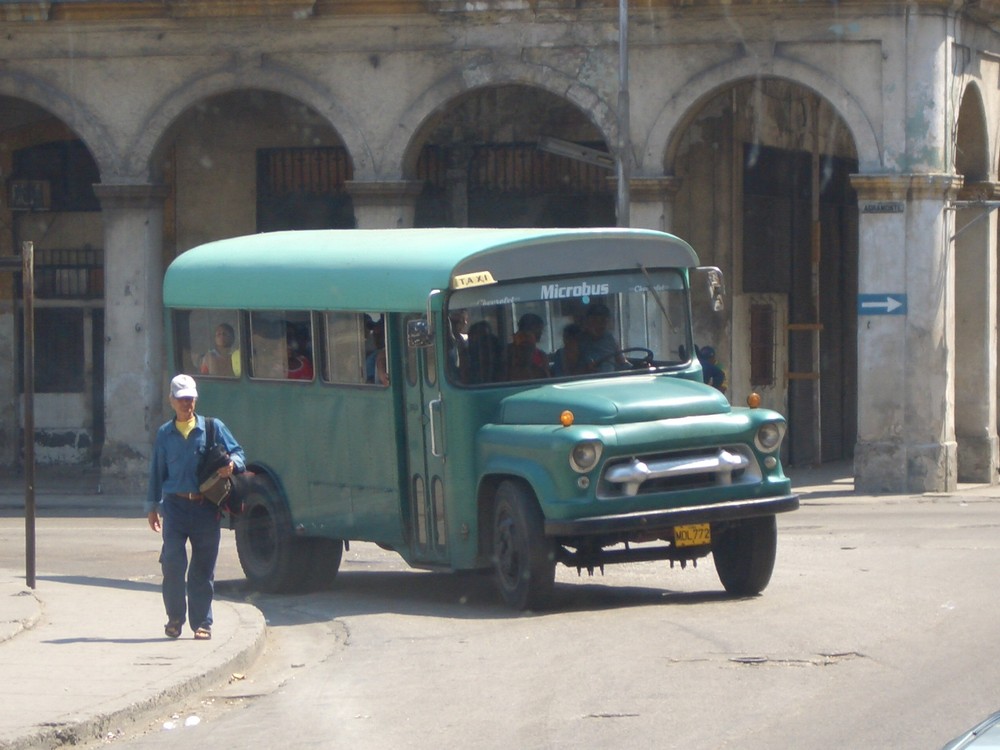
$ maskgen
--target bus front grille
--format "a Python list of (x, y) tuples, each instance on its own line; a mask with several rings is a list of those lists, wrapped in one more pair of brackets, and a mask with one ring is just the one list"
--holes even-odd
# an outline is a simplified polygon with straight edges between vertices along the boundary
[(757, 483), (762, 480), (756, 458), (745, 444), (715, 447), (697, 451), (671, 452), (612, 460), (605, 466), (598, 489), (598, 499), (614, 499), (647, 494)]

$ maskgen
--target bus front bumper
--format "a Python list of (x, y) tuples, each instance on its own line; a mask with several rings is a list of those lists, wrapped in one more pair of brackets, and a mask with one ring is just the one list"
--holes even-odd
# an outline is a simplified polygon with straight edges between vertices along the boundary
[(545, 520), (544, 532), (546, 537), (572, 537), (595, 536), (636, 532), (651, 532), (683, 525), (739, 520), (793, 511), (799, 508), (799, 495), (794, 495), (737, 500), (682, 508), (646, 511), (624, 514), (561, 520)]

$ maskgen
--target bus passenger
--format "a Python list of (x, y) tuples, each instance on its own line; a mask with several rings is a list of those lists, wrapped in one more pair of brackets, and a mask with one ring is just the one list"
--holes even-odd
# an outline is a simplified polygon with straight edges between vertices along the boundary
[(598, 302), (592, 304), (587, 308), (582, 326), (582, 333), (580, 345), (580, 361), (584, 372), (612, 372), (621, 367), (626, 367), (627, 363), (615, 338), (608, 329), (610, 322), (610, 310), (607, 305)]
[(450, 371), (456, 380), (462, 383), (468, 383), (468, 373), (469, 363), (468, 359), (469, 315), (467, 310), (462, 309), (451, 311), (448, 316), (449, 329), (447, 339), (447, 363)]
[(478, 384), (494, 382), (497, 378), (497, 371), (502, 358), (502, 348), (499, 340), (492, 330), (490, 323), (484, 319), (471, 325), (468, 332), (468, 351), (469, 363), (466, 381), (470, 384)]
[(375, 353), (375, 383), (382, 386), (388, 386), (390, 381), (387, 369), (387, 359), (385, 346)]
[(505, 358), (506, 380), (528, 380), (549, 377), (550, 374), (547, 355), (538, 347), (544, 328), (544, 322), (539, 315), (532, 313), (524, 313), (518, 323), (518, 329), (513, 338), (512, 343), (508, 346)]
[(388, 385), (388, 379), (385, 348), (385, 317), (367, 326), (370, 331), (374, 348), (366, 357), (365, 368), (365, 383), (372, 384)]
[(215, 328), (214, 339), (215, 346), (206, 353), (202, 359), (199, 370), (203, 374), (238, 377), (241, 373), (239, 349), (234, 346), (236, 338), (234, 328), (229, 323), (221, 323)]
[(309, 358), (303, 355), (296, 353), (292, 347), (289, 346), (287, 376), (288, 379), (308, 380), (313, 380), (314, 370), (312, 364)]
[(287, 347), (288, 347), (287, 378), (301, 380), (313, 380), (314, 370), (311, 359), (308, 355), (308, 331), (301, 331), (289, 328)]
[(552, 372), (553, 376), (560, 377), (576, 374), (580, 372), (580, 348), (582, 329), (578, 324), (570, 323), (563, 328), (563, 346), (557, 350), (553, 358)]

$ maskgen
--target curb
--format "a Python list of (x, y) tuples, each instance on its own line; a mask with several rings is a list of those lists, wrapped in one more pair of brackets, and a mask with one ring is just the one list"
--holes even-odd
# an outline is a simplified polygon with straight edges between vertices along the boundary
[(245, 670), (258, 658), (265, 644), (266, 624), (262, 613), (252, 605), (216, 599), (215, 608), (229, 607), (237, 624), (231, 640), (235, 642), (235, 654), (207, 667), (200, 665), (191, 670), (191, 675), (171, 685), (155, 689), (152, 694), (138, 701), (130, 701), (125, 698), (118, 699), (119, 705), (112, 704), (110, 708), (93, 716), (74, 718), (42, 728), (32, 734), (0, 742), (0, 750), (50, 750), (102, 739), (110, 732), (127, 725), (133, 725), (149, 718), (164, 705), (176, 702), (193, 694), (226, 682), (232, 673)]

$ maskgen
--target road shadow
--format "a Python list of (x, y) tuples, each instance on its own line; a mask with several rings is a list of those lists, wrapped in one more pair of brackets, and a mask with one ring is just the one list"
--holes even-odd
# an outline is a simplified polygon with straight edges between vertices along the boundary
[(79, 575), (49, 575), (37, 576), (36, 581), (85, 586), (92, 586), (125, 590), (130, 591), (153, 592), (160, 592), (161, 588), (159, 581), (152, 581), (148, 582)]
[[(141, 503), (137, 502), (133, 505), (126, 506), (121, 504), (101, 504), (99, 496), (95, 496), (94, 502), (67, 501), (56, 499), (48, 499), (36, 503), (35, 514), (36, 519), (83, 518), (144, 519)], [(13, 501), (8, 498), (0, 498), (0, 518), (25, 518), (25, 505), (23, 500)]]
[(43, 643), (55, 645), (70, 645), (92, 643), (97, 643), (101, 644), (108, 643), (123, 645), (130, 644), (139, 644), (158, 643), (170, 640), (163, 636), (154, 638), (109, 638), (87, 637), (52, 639), (40, 641)]
[(271, 625), (289, 625), (340, 617), (387, 613), (414, 616), (459, 619), (488, 619), (503, 620), (649, 606), (685, 606), (737, 599), (720, 590), (691, 592), (650, 587), (613, 585), (594, 582), (580, 583), (557, 582), (549, 606), (543, 610), (520, 612), (512, 610), (501, 602), (491, 575), (476, 573), (448, 573), (406, 570), (402, 571), (342, 571), (328, 590), (296, 594), (266, 594), (251, 590), (245, 580), (216, 581), (216, 595), (233, 600), (250, 603), (261, 610)]

